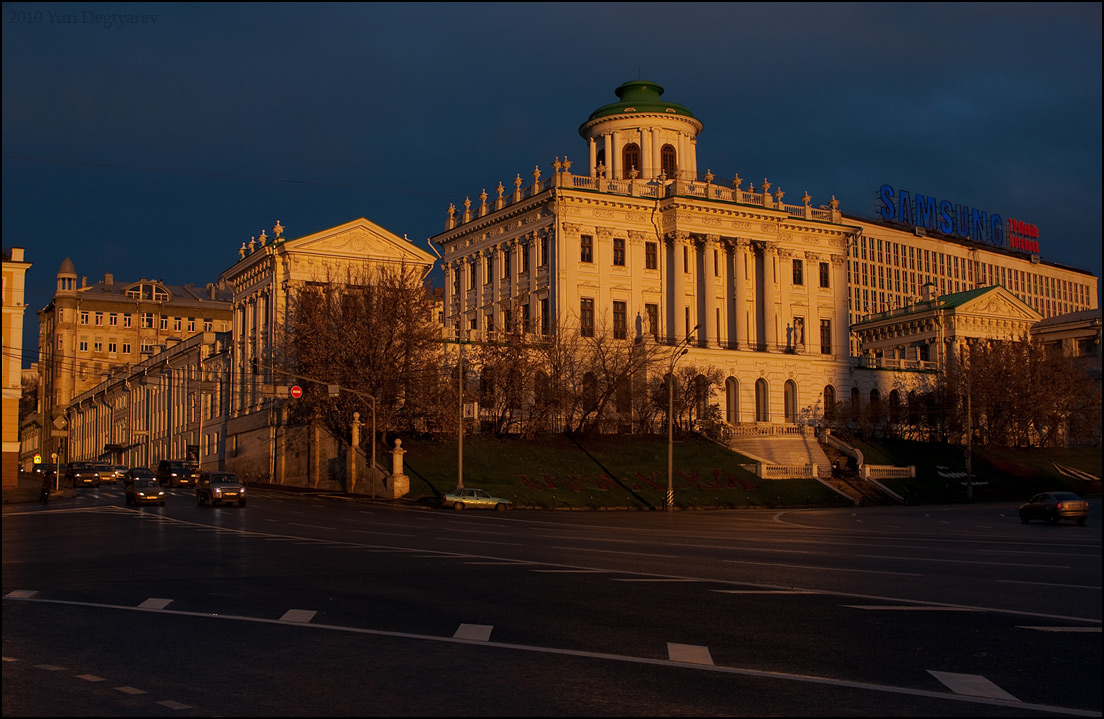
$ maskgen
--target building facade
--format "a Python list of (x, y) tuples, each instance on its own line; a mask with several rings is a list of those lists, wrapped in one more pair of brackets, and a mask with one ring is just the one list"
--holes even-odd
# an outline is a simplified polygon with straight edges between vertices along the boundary
[(231, 321), (230, 291), (213, 284), (200, 288), (190, 285), (170, 285), (159, 281), (143, 279), (133, 282), (117, 282), (110, 273), (100, 282), (89, 284), (86, 278), (79, 279), (73, 262), (67, 258), (58, 269), (55, 294), (51, 302), (39, 312), (39, 398), (42, 427), (40, 452), (45, 456), (58, 452), (61, 461), (68, 461), (63, 449), (67, 432), (65, 415), (73, 398), (100, 384), (115, 370), (140, 363), (153, 356), (166, 346), (205, 332), (229, 332)]
[(25, 305), (25, 276), (32, 263), (25, 261), (25, 250), (19, 246), (4, 251), (2, 261), (2, 331), (3, 356), (0, 360), (2, 368), (2, 460), (2, 474), (4, 487), (15, 486), (18, 478), (20, 449), (20, 403), (22, 395), (23, 328)]
[(785, 193), (765, 179), (758, 187), (735, 176), (730, 185), (720, 185), (698, 157), (698, 137), (704, 126), (686, 107), (663, 100), (660, 86), (638, 80), (617, 88), (618, 101), (595, 110), (578, 130), (586, 145), (586, 166), (577, 174), (568, 160), (554, 162), (549, 176), (534, 168), (531, 181), (516, 177), (511, 191), (500, 182), (494, 194), (449, 207), (445, 231), (431, 239), (442, 248), (445, 277), (444, 319), (447, 332), (454, 338), (489, 339), (518, 320), (530, 331), (546, 334), (566, 327), (587, 337), (602, 332), (626, 342), (642, 336), (673, 346), (690, 336), (688, 362), (719, 369), (725, 378), (721, 398), (724, 419), (734, 427), (788, 425), (818, 417), (827, 406), (846, 397), (906, 384), (922, 391), (929, 383), (927, 354), (913, 346), (911, 367), (901, 363), (887, 373), (854, 372), (861, 349), (849, 328), (867, 315), (917, 303), (924, 283), (932, 283), (935, 294), (950, 294), (1001, 284), (1036, 318), (1096, 304), (1096, 278), (1086, 272), (1040, 261), (1036, 254), (997, 249), (969, 239), (948, 238), (843, 214), (834, 198), (817, 208), (806, 193), (797, 205), (784, 203)]

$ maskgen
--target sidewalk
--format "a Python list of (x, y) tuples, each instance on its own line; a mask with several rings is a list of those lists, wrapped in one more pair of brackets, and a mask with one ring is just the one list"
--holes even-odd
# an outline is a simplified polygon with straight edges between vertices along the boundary
[[(41, 491), (42, 483), (40, 478), (30, 475), (21, 474), (15, 486), (4, 485), (2, 491), (2, 504), (30, 502), (37, 502), (41, 500)], [(50, 499), (76, 496), (76, 489), (62, 487), (63, 489), (50, 491)]]

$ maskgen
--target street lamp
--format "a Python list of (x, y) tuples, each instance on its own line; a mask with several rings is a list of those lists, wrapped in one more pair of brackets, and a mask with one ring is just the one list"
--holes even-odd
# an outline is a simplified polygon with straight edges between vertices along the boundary
[(668, 380), (668, 442), (667, 473), (668, 481), (665, 502), (665, 509), (669, 511), (674, 509), (673, 470), (673, 385), (674, 379), (673, 372), (677, 361), (689, 351), (687, 346), (691, 341), (693, 333), (698, 330), (697, 324), (675, 347), (669, 363)]
[(463, 329), (458, 328), (457, 332), (458, 354), (458, 364), (457, 368), (458, 384), (458, 478), (457, 489), (463, 488), (463, 438), (464, 428), (463, 424), (464, 386), (463, 355)]

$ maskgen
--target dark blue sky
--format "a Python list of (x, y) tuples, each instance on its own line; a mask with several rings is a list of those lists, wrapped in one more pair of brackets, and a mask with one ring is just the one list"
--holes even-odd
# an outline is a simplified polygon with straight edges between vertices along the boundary
[(794, 202), (807, 190), (819, 206), (835, 195), (846, 213), (871, 216), (882, 183), (1036, 224), (1044, 258), (1101, 273), (1101, 4), (502, 4), (239, 5), (7, 3), (3, 4), (3, 246), (23, 246), (34, 265), (29, 274), (26, 345), (34, 353), (37, 311), (51, 300), (56, 270), (67, 255), (91, 283), (111, 271), (120, 282), (146, 278), (205, 285), (238, 260), (237, 248), (279, 220), (293, 238), (364, 216), (420, 245), (443, 228), (447, 206), (528, 173), (566, 155), (583, 171), (587, 150), (576, 129), (595, 108), (616, 100), (613, 90), (625, 80), (647, 79), (665, 86), (665, 98), (688, 107), (705, 125), (698, 144), (699, 167), (721, 177), (768, 178)]

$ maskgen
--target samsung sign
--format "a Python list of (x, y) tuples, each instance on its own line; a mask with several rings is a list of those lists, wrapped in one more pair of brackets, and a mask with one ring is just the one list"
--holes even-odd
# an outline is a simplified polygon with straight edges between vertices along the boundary
[[(895, 191), (892, 186), (885, 184), (880, 187), (881, 217), (886, 220), (935, 231), (950, 236), (987, 243), (999, 247), (1009, 247), (1038, 253), (1037, 230), (1034, 226), (1011, 219), (1008, 226), (1000, 215), (920, 194), (912, 194), (906, 190)], [(1023, 232), (1024, 228), (1031, 228), (1031, 234)]]

